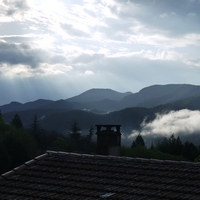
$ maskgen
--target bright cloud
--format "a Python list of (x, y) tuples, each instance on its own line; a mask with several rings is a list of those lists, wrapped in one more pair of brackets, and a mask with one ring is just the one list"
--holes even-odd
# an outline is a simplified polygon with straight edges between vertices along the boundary
[(85, 75), (94, 75), (94, 72), (89, 70), (86, 70), (85, 73)]
[[(176, 136), (180, 136), (180, 138), (187, 138), (187, 139), (191, 137), (192, 140), (200, 140), (199, 134), (200, 130), (200, 111), (193, 111), (186, 109), (182, 109), (184, 110), (174, 111), (169, 111), (171, 112), (160, 114), (162, 113), (157, 113), (155, 118), (154, 120), (150, 122), (146, 122), (144, 121), (141, 125), (141, 132), (133, 130), (133, 133), (129, 136), (129, 140), (134, 138), (140, 133), (145, 139), (148, 144), (151, 144), (151, 141), (156, 142), (156, 138), (161, 138), (165, 137), (169, 138), (173, 133)], [(197, 141), (193, 141), (193, 142), (197, 142)]]
[(169, 113), (165, 114), (158, 114), (157, 113), (156, 118), (153, 122), (147, 123), (144, 122), (142, 125), (142, 134), (145, 135), (151, 134), (153, 135), (157, 135), (161, 134), (167, 136), (169, 136), (174, 133), (175, 134), (192, 134), (200, 131), (200, 126), (199, 128), (200, 120), (200, 111), (193, 111), (185, 109), (184, 110), (176, 111), (170, 111)]

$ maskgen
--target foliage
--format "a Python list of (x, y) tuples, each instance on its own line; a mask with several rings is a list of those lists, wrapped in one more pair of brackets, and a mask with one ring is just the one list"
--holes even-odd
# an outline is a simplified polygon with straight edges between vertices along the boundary
[(162, 159), (183, 160), (193, 161), (198, 160), (198, 157), (199, 153), (198, 149), (194, 144), (187, 141), (184, 144), (179, 137), (176, 138), (173, 133), (169, 138), (164, 138), (163, 141), (159, 142), (155, 147), (153, 143), (152, 142), (150, 149), (146, 149), (144, 141), (141, 135), (139, 134), (133, 142), (131, 146), (131, 149), (126, 149), (122, 148), (122, 154), (127, 155), (125, 156), (129, 155), (133, 157), (138, 157), (151, 158)]
[(76, 142), (78, 142), (81, 138), (81, 130), (76, 120), (75, 120), (71, 126), (69, 131), (69, 135), (70, 139)]
[(92, 136), (94, 135), (94, 128), (91, 126), (89, 130), (87, 135), (84, 136), (80, 133), (82, 132), (81, 129), (78, 124), (76, 120), (72, 123), (72, 124), (69, 131), (68, 132), (68, 145), (69, 143), (68, 150), (71, 151), (84, 153), (88, 153), (95, 152), (96, 145), (95, 144), (92, 140)]
[(14, 126), (6, 124), (1, 117), (0, 122), (0, 171), (1, 173), (13, 168), (21, 164), (37, 155), (37, 150), (35, 141), (28, 132), (22, 129), (19, 129)]
[(161, 142), (157, 144), (156, 149), (160, 150), (159, 151), (173, 155), (183, 156), (185, 158), (190, 161), (194, 161), (197, 156), (198, 158), (198, 153), (199, 155), (198, 149), (194, 144), (187, 141), (183, 144), (180, 138), (178, 137), (176, 138), (173, 133), (170, 138), (163, 138), (165, 139)]
[(18, 114), (16, 113), (11, 122), (11, 126), (12, 125), (19, 129), (24, 127), (23, 126), (23, 125), (21, 120)]
[(69, 145), (67, 140), (66, 139), (66, 138), (59, 136), (61, 137), (57, 137), (54, 141), (53, 148), (52, 150), (59, 151), (68, 151), (69, 149)]
[(45, 130), (40, 127), (40, 122), (36, 114), (34, 115), (32, 123), (30, 129), (28, 130), (23, 129), (21, 120), (17, 113), (13, 118), (10, 125), (5, 123), (0, 113), (0, 173), (2, 173), (20, 165), (29, 160), (33, 158), (37, 155), (43, 153), (47, 150), (66, 151), (73, 151), (83, 153), (88, 153), (95, 152), (96, 146), (92, 139), (94, 132), (92, 125), (87, 134), (84, 136), (81, 135), (81, 130), (76, 121), (75, 120), (69, 131), (69, 135), (65, 136), (55, 132), (50, 132)]
[(140, 133), (136, 138), (135, 141), (134, 140), (131, 146), (131, 148), (136, 148), (134, 147), (140, 146), (145, 147), (145, 143)]
[(41, 130), (40, 127), (39, 120), (37, 116), (37, 114), (35, 114), (33, 118), (33, 121), (31, 125), (31, 132), (34, 136), (35, 135), (36, 138), (39, 134)]
[(191, 143), (187, 141), (184, 143), (184, 145), (182, 149), (182, 155), (186, 158), (191, 161), (195, 161), (199, 154), (198, 148), (192, 143)]
[(95, 127), (91, 126), (88, 132), (88, 135), (86, 137), (89, 143), (93, 142), (92, 141), (92, 138), (94, 134), (94, 128)]
[[(95, 127), (91, 126), (86, 134), (82, 134), (81, 128), (76, 120), (72, 123), (67, 135), (62, 135), (56, 132), (50, 132), (45, 130), (41, 128), (39, 119), (35, 113), (30, 129), (26, 131), (23, 127), (23, 124), (18, 114), (15, 114), (12, 120), (10, 125), (5, 123), (2, 117), (0, 111), (0, 172), (2, 173), (11, 169), (31, 159), (37, 155), (42, 153), (47, 150), (66, 151), (70, 151), (82, 153), (96, 153), (96, 143), (92, 139), (94, 132), (94, 128)], [(152, 143), (149, 149), (145, 146), (145, 143), (140, 133), (133, 142), (131, 148), (125, 147), (121, 147), (121, 155), (124, 156), (136, 157), (145, 158), (151, 158), (165, 160), (180, 160), (199, 161), (200, 159), (199, 152), (198, 148), (194, 144), (187, 141), (183, 143), (180, 138), (173, 135), (169, 138), (165, 138), (160, 142), (156, 146)]]
[(143, 146), (139, 146), (141, 145), (134, 147), (136, 148), (121, 147), (121, 156), (135, 157), (142, 158), (152, 159), (169, 160), (173, 160), (180, 161), (185, 159), (181, 156), (174, 156), (166, 153), (160, 152), (162, 151), (148, 149)]

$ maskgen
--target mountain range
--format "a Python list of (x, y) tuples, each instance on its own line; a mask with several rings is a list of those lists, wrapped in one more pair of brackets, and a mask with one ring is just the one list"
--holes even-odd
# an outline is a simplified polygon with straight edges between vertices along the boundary
[(52, 130), (59, 132), (64, 133), (68, 130), (74, 120), (78, 122), (80, 126), (83, 130), (88, 130), (91, 125), (100, 124), (122, 124), (122, 131), (130, 134), (132, 129), (140, 129), (140, 125), (144, 119), (151, 120), (155, 117), (155, 113), (173, 110), (187, 109), (196, 110), (200, 110), (200, 86), (184, 84), (170, 84), (168, 85), (155, 85), (144, 88), (136, 93), (127, 92), (122, 93), (109, 89), (92, 89), (82, 93), (82, 94), (66, 99), (56, 100), (58, 101), (40, 99), (32, 102), (28, 102), (23, 104), (19, 102), (12, 102), (8, 104), (0, 106), (0, 109), (4, 119), (8, 123), (11, 121), (15, 113), (18, 113), (25, 127), (29, 127), (33, 120), (33, 117), (36, 113), (40, 121), (41, 126), (45, 129)]

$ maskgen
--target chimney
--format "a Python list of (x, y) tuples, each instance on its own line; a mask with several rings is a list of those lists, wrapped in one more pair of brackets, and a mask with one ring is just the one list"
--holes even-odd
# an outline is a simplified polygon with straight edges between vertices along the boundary
[(109, 155), (120, 156), (121, 137), (121, 134), (120, 129), (121, 125), (96, 125), (97, 131), (96, 133), (97, 137), (97, 154), (104, 155)]

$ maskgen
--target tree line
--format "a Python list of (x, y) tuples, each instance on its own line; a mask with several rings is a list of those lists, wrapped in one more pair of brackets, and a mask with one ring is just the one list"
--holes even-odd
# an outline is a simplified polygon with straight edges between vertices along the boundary
[(179, 136), (177, 138), (173, 133), (169, 138), (165, 138), (156, 144), (154, 146), (153, 142), (149, 148), (146, 147), (143, 137), (140, 133), (133, 142), (130, 148), (123, 147), (122, 150), (122, 155), (137, 157), (139, 157), (160, 159), (166, 160), (164, 159), (173, 160), (182, 160), (195, 162), (193, 161), (199, 161), (200, 149), (192, 143), (188, 141), (184, 142), (182, 142)]
[[(33, 159), (34, 157), (43, 153), (47, 150), (61, 151), (83, 153), (96, 154), (96, 142), (93, 141), (94, 130), (93, 126), (89, 127), (87, 133), (83, 133), (77, 121), (75, 120), (72, 122), (70, 127), (66, 134), (61, 134), (57, 132), (44, 130), (40, 125), (40, 122), (36, 113), (33, 117), (32, 122), (29, 128), (25, 129), (21, 120), (18, 114), (15, 114), (13, 118), (9, 124), (5, 123), (2, 116), (0, 111), (0, 173), (2, 173), (12, 169), (20, 165), (29, 160)], [(161, 141), (156, 144), (152, 144), (151, 147), (147, 148), (144, 141), (140, 133), (132, 143), (131, 147), (121, 147), (121, 156), (141, 157), (146, 158), (151, 158), (167, 160), (175, 160), (198, 161), (200, 160), (200, 150), (192, 143), (188, 141), (182, 142), (180, 138), (173, 135), (169, 138), (165, 138)]]
[(36, 113), (33, 117), (32, 122), (29, 128), (25, 129), (21, 120), (18, 114), (15, 114), (13, 118), (9, 124), (5, 123), (2, 116), (0, 111), (0, 174), (20, 165), (29, 160), (34, 158), (34, 157), (43, 153), (47, 150), (62, 151), (85, 153), (95, 153), (96, 149), (96, 143), (92, 139), (94, 133), (94, 129), (92, 126), (88, 129), (88, 133), (84, 134), (81, 131), (81, 129), (76, 121), (74, 120), (71, 125), (70, 128), (65, 135), (52, 131), (48, 131), (41, 128), (39, 120)]

